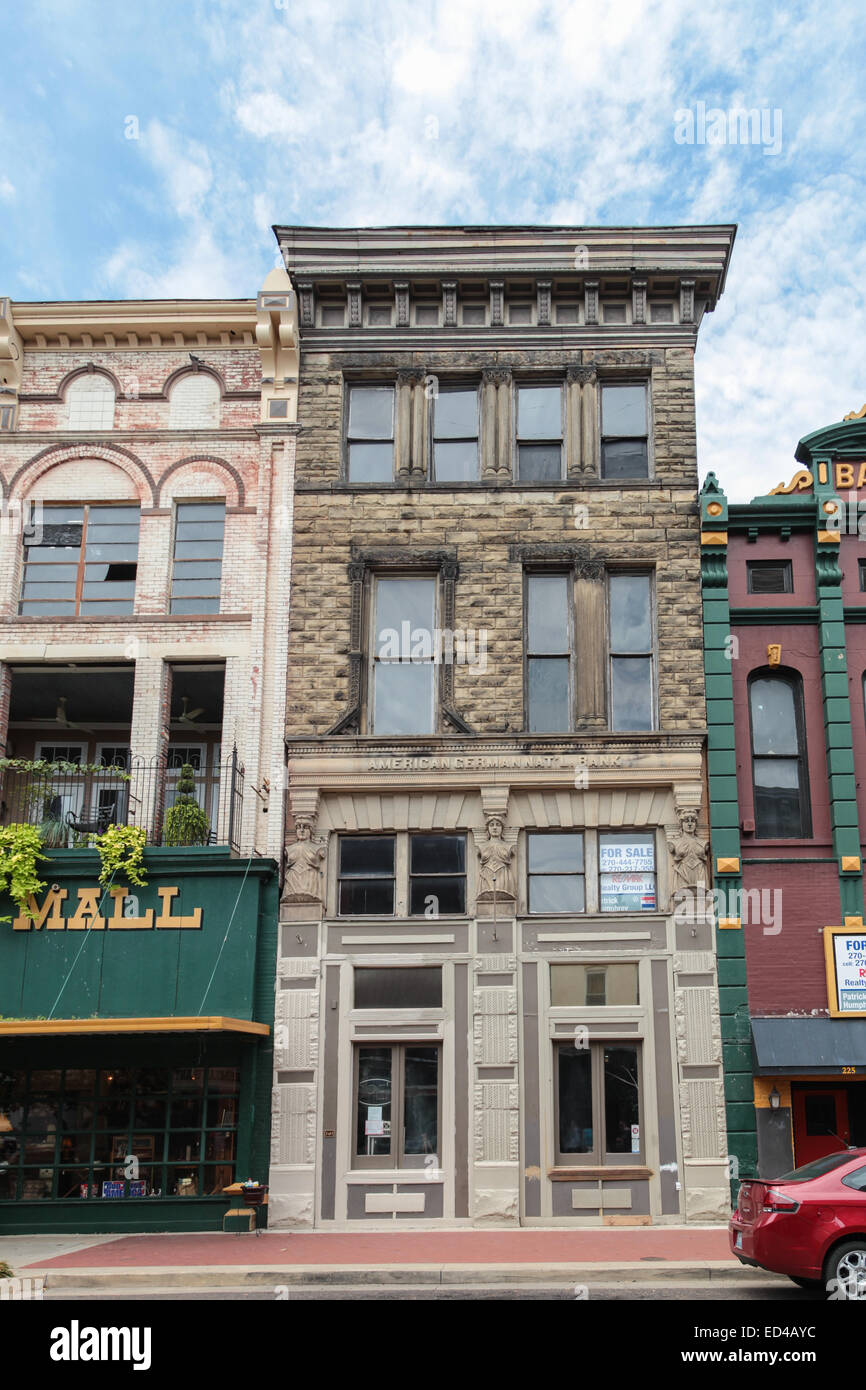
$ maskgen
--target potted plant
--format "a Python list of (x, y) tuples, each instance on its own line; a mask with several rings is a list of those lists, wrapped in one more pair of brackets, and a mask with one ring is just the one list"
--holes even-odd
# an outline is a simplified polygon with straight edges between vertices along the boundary
[(185, 846), (208, 843), (210, 831), (210, 819), (195, 798), (195, 772), (190, 764), (183, 764), (177, 784), (177, 793), (175, 802), (165, 815), (164, 844), (168, 846)]

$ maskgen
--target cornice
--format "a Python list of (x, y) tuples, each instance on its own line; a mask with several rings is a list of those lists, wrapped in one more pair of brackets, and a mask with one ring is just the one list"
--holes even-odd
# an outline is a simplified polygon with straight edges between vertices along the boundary
[[(256, 299), (231, 300), (215, 299), (211, 300), (152, 300), (43, 302), (12, 301), (11, 308), (15, 326), (29, 351), (37, 348), (36, 337), (57, 338), (61, 335), (71, 340), (87, 334), (94, 338), (110, 335), (157, 335), (160, 339), (176, 332), (186, 336), (201, 333), (209, 338), (220, 333), (249, 334), (249, 342), (200, 344), (204, 346), (255, 349)], [(171, 348), (178, 345), (148, 342), (116, 343), (118, 349), (147, 350), (152, 347)]]

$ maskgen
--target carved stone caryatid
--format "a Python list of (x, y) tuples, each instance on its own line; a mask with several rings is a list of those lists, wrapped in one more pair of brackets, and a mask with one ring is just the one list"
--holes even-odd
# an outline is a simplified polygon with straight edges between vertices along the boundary
[(286, 848), (285, 854), (286, 870), (283, 899), (290, 902), (310, 902), (323, 903), (322, 864), (326, 852), (324, 842), (313, 835), (313, 817), (298, 817), (296, 823), (297, 840)]
[(495, 899), (512, 900), (516, 899), (513, 865), (515, 850), (503, 837), (504, 823), (497, 814), (487, 816), (485, 839), (476, 832), (476, 848), (479, 860), (478, 871), (478, 889), (477, 900), (481, 902), (491, 901)]
[(665, 830), (671, 862), (672, 905), (692, 898), (698, 906), (698, 900), (703, 899), (708, 880), (707, 860), (708, 840), (697, 835), (698, 811), (692, 806), (676, 806), (679, 827), (667, 826)]

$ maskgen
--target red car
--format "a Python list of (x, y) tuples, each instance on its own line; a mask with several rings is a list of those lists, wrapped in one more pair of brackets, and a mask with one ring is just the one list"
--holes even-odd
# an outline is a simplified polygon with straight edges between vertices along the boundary
[(737, 1207), (729, 1224), (731, 1250), (742, 1263), (789, 1276), (799, 1286), (809, 1288), (827, 1287), (828, 1295), (837, 1299), (866, 1299), (866, 1147), (828, 1154), (774, 1180), (745, 1180), (740, 1187)]

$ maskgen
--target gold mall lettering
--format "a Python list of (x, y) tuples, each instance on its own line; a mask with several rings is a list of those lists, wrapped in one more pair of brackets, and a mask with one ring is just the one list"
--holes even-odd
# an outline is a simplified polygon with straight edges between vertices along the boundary
[(73, 914), (64, 916), (62, 909), (70, 896), (67, 889), (54, 886), (49, 890), (40, 906), (32, 894), (28, 904), (29, 914), (16, 917), (13, 923), (14, 930), (106, 930), (201, 929), (203, 909), (197, 906), (190, 915), (172, 915), (173, 900), (181, 893), (179, 887), (159, 887), (156, 891), (160, 899), (160, 911), (150, 907), (141, 915), (130, 915), (125, 909), (128, 900), (130, 905), (136, 904), (136, 899), (130, 896), (129, 888), (121, 885), (105, 891), (97, 886), (77, 888), (77, 906)]

